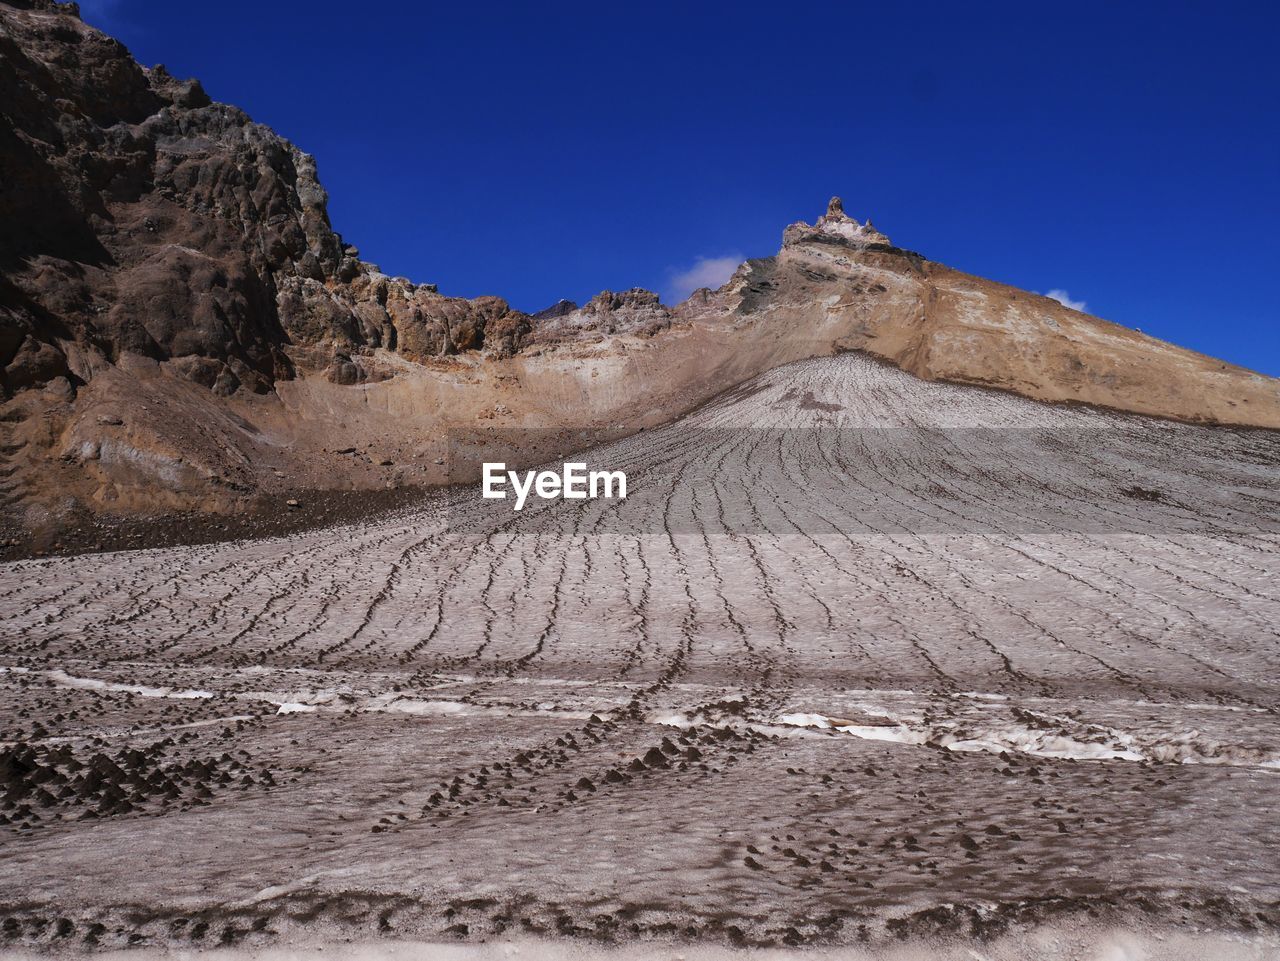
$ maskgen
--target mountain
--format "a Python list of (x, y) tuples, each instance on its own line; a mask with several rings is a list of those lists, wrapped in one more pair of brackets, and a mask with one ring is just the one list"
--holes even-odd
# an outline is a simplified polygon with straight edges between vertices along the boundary
[(1041, 401), (1081, 403), (1196, 423), (1280, 427), (1280, 382), (1068, 309), (1052, 300), (952, 270), (893, 244), (882, 232), (848, 217), (837, 199), (815, 223), (788, 226), (778, 255), (746, 262), (726, 285), (669, 307), (648, 291), (605, 292), (580, 307), (565, 300), (531, 317), (497, 297), (452, 298), (425, 284), (383, 274), (331, 227), (314, 159), (234, 107), (211, 101), (199, 83), (137, 64), (122, 45), (81, 22), (74, 4), (29, 0), (0, 5), (0, 316), (0, 499), (10, 529), (58, 531), (89, 515), (128, 517), (171, 510), (223, 514), (280, 505), (301, 491), (405, 489), (448, 481), (446, 434), (509, 427), (565, 430), (540, 453), (564, 453), (580, 442), (568, 427), (618, 434), (663, 424), (762, 371), (799, 359), (858, 349), (924, 379), (995, 387)]
[[(626, 501), (543, 501), (518, 513), (468, 492), (360, 523), (249, 541), (29, 560), (0, 565), (0, 911), (9, 950), (183, 952), (220, 944), (296, 957), (507, 957), (518, 947), (520, 958), (730, 957), (720, 945), (826, 946), (821, 958), (1272, 958), (1280, 925), (1280, 833), (1273, 800), (1280, 757), (1280, 592), (1276, 592), (1280, 434), (1154, 422), (1087, 408), (1043, 405), (1005, 392), (927, 382), (857, 353), (799, 361), (764, 373), (679, 421), (586, 452), (588, 462), (626, 470), (634, 485)], [(388, 941), (457, 942), (469, 950), (394, 949)], [(1197, 931), (1228, 946), (1170, 949)]]
[[(926, 259), (832, 200), (818, 219), (785, 227), (780, 250), (674, 306), (639, 288), (523, 314), (494, 296), (467, 300), (381, 273), (331, 228), (314, 161), (285, 140), (81, 23), (72, 4), (0, 4), (0, 490), (9, 526), (0, 590), (0, 951), (63, 957), (120, 949), (142, 959), (221, 948), (233, 956), (527, 958), (725, 956), (743, 947), (877, 958), (1275, 957), (1280, 944), (1280, 825), (1274, 800), (1280, 757), (1280, 383)], [(530, 465), (566, 454), (629, 479), (626, 499), (490, 500), (472, 482), (479, 460)]]

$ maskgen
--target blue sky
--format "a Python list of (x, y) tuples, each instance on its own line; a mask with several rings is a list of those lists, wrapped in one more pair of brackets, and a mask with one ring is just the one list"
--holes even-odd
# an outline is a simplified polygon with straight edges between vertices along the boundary
[(316, 155), (335, 227), (382, 269), (461, 295), (497, 294), (532, 312), (563, 297), (583, 301), (601, 290), (644, 286), (670, 295), (685, 282), (717, 276), (717, 262), (775, 253), (785, 224), (818, 216), (830, 194), (840, 194), (850, 215), (870, 218), (897, 243), (961, 269), (1039, 292), (1057, 290), (1101, 317), (1279, 376), (1280, 72), (1278, 6), (1260, 3), (893, 4), (884, 2), (831, 4), (379, 3), (87, 0), (84, 18), (121, 38), (141, 61), (200, 78), (213, 98), (236, 104)]

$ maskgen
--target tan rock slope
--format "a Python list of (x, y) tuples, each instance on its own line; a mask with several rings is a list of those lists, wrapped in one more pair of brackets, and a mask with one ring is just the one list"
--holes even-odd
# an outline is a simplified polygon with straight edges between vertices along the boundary
[(168, 511), (228, 512), (264, 503), (275, 507), (297, 490), (371, 490), (435, 484), (446, 480), (446, 432), (548, 427), (532, 457), (555, 456), (582, 444), (581, 428), (616, 435), (667, 422), (750, 377), (793, 360), (859, 349), (923, 378), (989, 386), (1044, 401), (1083, 403), (1200, 423), (1280, 428), (1280, 382), (1074, 311), (1049, 299), (955, 271), (891, 244), (885, 235), (846, 216), (838, 199), (815, 224), (791, 224), (777, 256), (749, 261), (718, 291), (702, 290), (673, 308), (648, 291), (604, 292), (582, 308), (566, 301), (531, 316), (492, 296), (466, 301), (379, 271), (331, 229), (314, 160), (234, 107), (212, 102), (196, 81), (178, 81), (161, 67), (142, 69), (121, 45), (81, 22), (72, 3), (0, 3), (0, 157), (7, 174), (0, 186), (0, 516), (10, 530), (57, 529), (84, 512), (129, 516)]
[(833, 322), (841, 328), (839, 346), (865, 349), (922, 378), (985, 385), (1052, 402), (1073, 401), (1194, 422), (1280, 426), (1280, 385), (1276, 380), (1158, 340), (1134, 330), (1075, 311), (1048, 298), (963, 273), (891, 246), (886, 236), (845, 216), (839, 198), (835, 198), (814, 227), (799, 223), (787, 229), (782, 252), (772, 260), (748, 263), (746, 275), (739, 274), (733, 310), (775, 313), (817, 327)]

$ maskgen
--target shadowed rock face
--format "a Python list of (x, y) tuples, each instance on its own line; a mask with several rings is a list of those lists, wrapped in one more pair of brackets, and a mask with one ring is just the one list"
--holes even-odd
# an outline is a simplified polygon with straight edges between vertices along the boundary
[(162, 67), (142, 69), (119, 43), (80, 22), (70, 4), (0, 4), (0, 88), (6, 107), (0, 134), (0, 159), (7, 174), (0, 188), (0, 264), (5, 280), (0, 300), (5, 332), (0, 348), (6, 394), (63, 376), (76, 385), (91, 380), (97, 367), (130, 352), (163, 361), (183, 359), (173, 370), (224, 395), (243, 388), (262, 393), (295, 374), (286, 345), (401, 346), (414, 359), (469, 350), (514, 351), (528, 329), (527, 319), (496, 297), (470, 301), (440, 296), (432, 288), (383, 277), (332, 230), (313, 158), (233, 107), (211, 102), (197, 81), (177, 81)]
[(12, 336), (4, 348), (4, 387), (9, 393), (62, 375), (80, 384), (91, 379), (97, 367), (130, 352), (158, 359), (203, 358), (210, 362), (183, 366), (196, 380), (229, 393), (241, 384), (260, 391), (290, 371), (275, 302), (274, 272), (295, 269), (304, 258), (334, 264), (338, 249), (305, 157), (233, 108), (212, 104), (196, 82), (178, 83), (161, 68), (146, 73), (121, 46), (65, 13), (0, 7), (4, 52), (0, 72), (7, 110), (0, 149), (7, 175), (0, 191), (0, 216), (11, 226), (0, 239), (5, 280), (0, 308)]
[(80, 22), (74, 5), (32, 0), (0, 7), (0, 347), (0, 523), (29, 527), (55, 522), (71, 505), (124, 514), (173, 508), (222, 511), (295, 488), (365, 489), (441, 482), (434, 445), (449, 428), (580, 427), (626, 432), (664, 423), (747, 379), (786, 362), (848, 350), (865, 351), (922, 378), (990, 386), (1046, 401), (1083, 403), (1201, 423), (1280, 427), (1280, 383), (1066, 308), (1055, 301), (955, 271), (895, 245), (870, 223), (851, 218), (836, 197), (816, 223), (787, 226), (778, 255), (746, 262), (726, 286), (668, 307), (649, 291), (604, 292), (581, 307), (565, 300), (531, 318), (497, 297), (462, 299), (381, 272), (331, 228), (313, 158), (236, 108), (212, 102), (197, 82), (139, 66), (122, 45)]

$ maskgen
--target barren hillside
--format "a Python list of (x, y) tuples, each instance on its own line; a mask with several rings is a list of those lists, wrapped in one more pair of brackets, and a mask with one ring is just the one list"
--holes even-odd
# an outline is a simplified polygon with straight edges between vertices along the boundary
[[(149, 67), (55, 0), (0, 0), (0, 955), (24, 959), (100, 952), (306, 951), (316, 957), (413, 956), (540, 956), (778, 949), (819, 957), (1034, 959), (1280, 957), (1280, 382), (931, 260), (830, 200), (816, 221), (781, 225), (781, 248), (673, 306), (639, 287), (529, 311), (383, 272), (333, 228), (315, 157), (160, 65)], [(513, 503), (481, 497), (480, 463), (557, 467), (568, 454), (594, 468), (626, 473), (627, 497)]]
[(470, 300), (442, 295), (433, 284), (386, 276), (331, 228), (314, 159), (232, 106), (212, 102), (197, 82), (139, 66), (121, 45), (79, 21), (71, 5), (30, 0), (0, 4), (0, 159), (7, 173), (0, 186), (0, 500), (14, 547), (91, 548), (93, 518), (128, 518), (175, 512), (279, 514), (288, 499), (306, 510), (317, 490), (373, 491), (434, 485), (446, 480), (442, 445), (449, 429), (542, 428), (566, 430), (557, 452), (572, 450), (576, 427), (616, 436), (667, 422), (737, 384), (781, 364), (856, 347), (924, 379), (986, 385), (1040, 400), (1083, 403), (1199, 423), (1280, 426), (1280, 383), (1065, 308), (1054, 301), (952, 270), (893, 244), (878, 230), (847, 217), (836, 199), (815, 225), (791, 224), (777, 256), (748, 261), (725, 287), (668, 307), (648, 291), (605, 292), (581, 307), (564, 302), (531, 317), (494, 296)]
[(260, 944), (279, 939), (480, 939), (533, 934), (615, 941), (650, 938), (751, 945), (876, 944), (920, 937), (1012, 937), (1022, 958), (1045, 920), (1155, 926), (1162, 936), (1228, 930), (1266, 939), (1280, 924), (1280, 842), (1273, 802), (1280, 752), (1276, 689), (1280, 451), (1276, 433), (1189, 426), (927, 382), (855, 354), (776, 368), (682, 421), (586, 453), (586, 461), (626, 468), (634, 492), (624, 501), (550, 502), (517, 514), (466, 489), (380, 522), (254, 542), (22, 562), (0, 568), (4, 784), (0, 893), (8, 937), (37, 945)]

